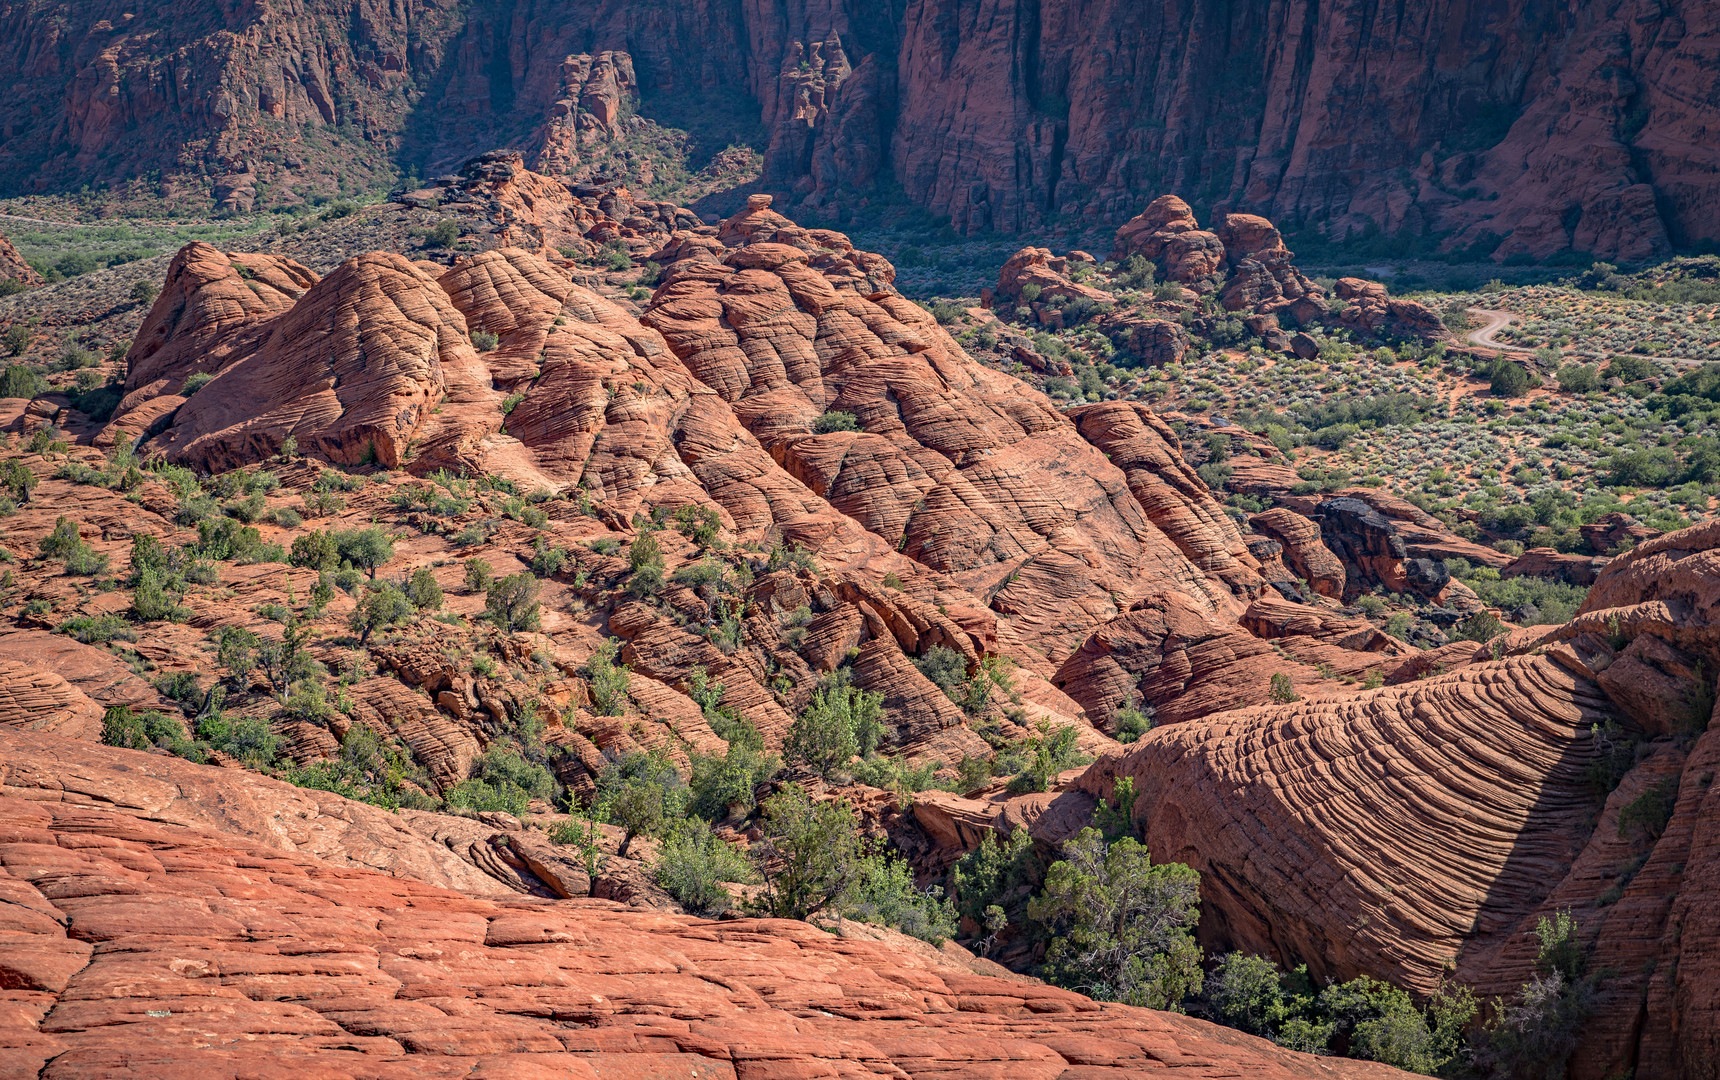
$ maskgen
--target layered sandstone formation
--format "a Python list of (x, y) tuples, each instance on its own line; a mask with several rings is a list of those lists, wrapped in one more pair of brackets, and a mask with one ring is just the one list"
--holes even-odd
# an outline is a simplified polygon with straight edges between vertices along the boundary
[(514, 151), (490, 151), (466, 162), (459, 172), (437, 177), (429, 187), (397, 193), (393, 199), (408, 206), (480, 211), (490, 217), (498, 243), (530, 250), (560, 265), (569, 254), (590, 256), (603, 246), (616, 244), (638, 254), (656, 249), (674, 229), (694, 227), (699, 221), (690, 211), (670, 203), (639, 198), (617, 182), (589, 185), (568, 183), (527, 168), (523, 155)]
[[(0, 944), (0, 1071), (48, 1078), (190, 1075), (206, 1077), (337, 1075), (385, 1077), (688, 1076), (713, 1080), (868, 1075), (883, 1069), (907, 1076), (978, 1078), (1000, 1073), (1050, 1078), (1174, 1068), (1190, 1077), (1384, 1077), (1402, 1075), (1381, 1065), (1317, 1060), (1199, 1020), (1096, 1002), (884, 931), (839, 934), (781, 919), (708, 923), (594, 900), (554, 901), (472, 895), (402, 872), (388, 876), (199, 823), (185, 825), (105, 810), (73, 796), (75, 768), (54, 760), (51, 738), (21, 745), (0, 734), (0, 893), (7, 901)], [(14, 783), (12, 769), (67, 776), (64, 795)]]
[[(1534, 926), (1540, 917), (1570, 910), (1599, 981), (1594, 1008), (1572, 1061), (1573, 1076), (1598, 1079), (1628, 1069), (1654, 1076), (1710, 1076), (1718, 1025), (1709, 991), (1718, 925), (1713, 917), (1716, 848), (1707, 830), (1716, 753), (1710, 728), (1718, 650), (1711, 628), (1720, 592), (1720, 528), (1705, 524), (1647, 542), (1603, 568), (1581, 613), (1567, 625), (1518, 631), (1485, 648), (1467, 642), (1415, 656), (1379, 690), (1303, 693), (1297, 702), (1207, 715), (1159, 728), (1094, 765), (1077, 785), (1091, 798), (1105, 798), (1124, 775), (1143, 793), (1134, 815), (1156, 859), (1185, 861), (1203, 872), (1203, 937), (1208, 947), (1260, 953), (1338, 980), (1366, 972), (1426, 993), (1452, 977), (1484, 994), (1510, 996), (1527, 981), (1535, 960)], [(1645, 833), (1622, 814), (1668, 784), (1673, 794), (1669, 820)], [(1626, 746), (1623, 780), (1609, 794), (1595, 779), (1615, 767), (1620, 742)], [(1262, 609), (1243, 619), (1260, 637), (1271, 638), (1274, 612)], [(1106, 668), (1096, 653), (1081, 677), (1102, 685)], [(1311, 627), (1298, 640), (1321, 641)]]
[[(1638, 7), (1566, 7), (1522, 0), (1476, 12), (1447, 0), (1400, 7), (1364, 0), (1323, 7), (1293, 2), (1263, 13), (1200, 0), (1183, 5), (1043, 4), (982, 16), (945, 0), (915, 0), (895, 9), (857, 3), (716, 6), (705, 0), (579, 7), (525, 0), (494, 10), (480, 5), (258, 4), (247, 7), (149, 4), (92, 20), (64, 0), (14, 0), (0, 9), (17, 90), (0, 107), (8, 135), (0, 163), (16, 190), (64, 190), (166, 170), (176, 191), (195, 189), (236, 210), (320, 188), (342, 166), (382, 182), (398, 153), (435, 174), (483, 149), (525, 142), (544, 169), (571, 167), (605, 142), (603, 165), (645, 176), (613, 129), (638, 87), (640, 113), (682, 126), (701, 100), (761, 121), (768, 186), (806, 206), (847, 199), (887, 178), (960, 230), (1029, 230), (1063, 217), (1112, 226), (1136, 214), (1141, 190), (1205, 191), (1214, 206), (1285, 221), (1318, 222), (1330, 233), (1402, 232), (1495, 258), (1572, 251), (1636, 262), (1716, 238), (1715, 85), (1718, 71), (1713, 11), (1693, 0)], [(1213, 255), (1209, 237), (1186, 237), (1176, 258), (1193, 272)], [(1257, 259), (1247, 289), (1272, 291), (1273, 268)], [(303, 129), (325, 137), (344, 124), (364, 137), (299, 142)]]
[[(1329, 611), (1307, 619), (1263, 615), (1262, 597), (1350, 596), (1372, 585), (1444, 595), (1437, 564), (1409, 556), (1395, 524), (1364, 506), (1348, 517), (1310, 510), (1326, 530), (1241, 530), (1187, 463), (1172, 429), (1140, 404), (1102, 403), (1064, 412), (1021, 383), (972, 361), (927, 312), (894, 292), (892, 266), (833, 231), (798, 228), (760, 196), (719, 226), (700, 226), (674, 207), (650, 217), (621, 190), (581, 196), (505, 153), (479, 158), (437, 192), (499, 204), (512, 216), (501, 246), (442, 266), (378, 252), (349, 259), (322, 278), (289, 261), (192, 245), (178, 256), (129, 358), (126, 396), (100, 441), (132, 435), (140, 452), (215, 472), (272, 458), (288, 441), (324, 461), (505, 477), (525, 490), (567, 494), (590, 507), (555, 534), (566, 556), (565, 601), (600, 605), (641, 685), (661, 688), (648, 713), (714, 739), (684, 695), (697, 668), (727, 687), (726, 702), (776, 744), (822, 674), (852, 658), (856, 681), (885, 695), (891, 749), (950, 762), (989, 752), (962, 711), (912, 664), (934, 646), (954, 649), (973, 670), (988, 656), (1013, 662), (1016, 702), (986, 714), (1024, 735), (1037, 720), (1075, 724), (1099, 750), (1119, 710), (1153, 705), (1162, 723), (1265, 701), (1273, 673), (1310, 687), (1394, 672), (1404, 646)], [(586, 545), (687, 507), (714, 514), (719, 533), (741, 543), (804, 546), (820, 568), (766, 575), (747, 587), (749, 652), (731, 655), (710, 641), (716, 595), (672, 582), (659, 607), (626, 599), (627, 562)], [(410, 725), (437, 786), (459, 781), (485, 738), (476, 724), (508, 714), (434, 659), (388, 664), (439, 708), (407, 708), (368, 683), (355, 687), (367, 709)], [(557, 248), (566, 237), (588, 245), (619, 239), (664, 268), (643, 316), (579, 284)], [(564, 741), (576, 750), (565, 782), (583, 788), (627, 737), (591, 715), (571, 693)], [(1238, 265), (1282, 247), (1268, 226), (1228, 225)], [(334, 753), (337, 739), (302, 724), (285, 733), (298, 760)], [(431, 495), (403, 476), (398, 492), (356, 495), (351, 510)], [(465, 523), (421, 517), (411, 523), (446, 538)], [(431, 562), (449, 543), (436, 539), (418, 557)], [(213, 378), (186, 397), (190, 375)], [(669, 545), (675, 564), (699, 554)], [(804, 633), (786, 622), (808, 611)]]

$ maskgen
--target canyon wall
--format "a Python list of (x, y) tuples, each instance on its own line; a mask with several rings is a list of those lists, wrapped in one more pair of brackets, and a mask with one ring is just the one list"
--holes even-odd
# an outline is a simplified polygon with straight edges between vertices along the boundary
[(1574, 251), (1633, 261), (1720, 241), (1720, 145), (1709, 133), (1720, 115), (1720, 19), (1698, 0), (1617, 0), (1575, 5), (1539, 0), (1480, 6), (1452, 0), (1218, 3), (1213, 0), (905, 0), (868, 4), (847, 0), (677, 0), (657, 5), (536, 0), (257, 0), (176, 4), (7, 0), (0, 9), (15, 84), (0, 102), (0, 167), (8, 193), (67, 190), (144, 175), (200, 176), (218, 199), (241, 207), (343, 177), (356, 188), (401, 165), (436, 171), (497, 144), (531, 145), (557, 117), (609, 126), (567, 81), (603, 52), (628, 53), (637, 83), (617, 82), (608, 99), (674, 126), (698, 127), (717, 104), (759, 117), (765, 187), (810, 208), (891, 182), (962, 231), (1028, 231), (1113, 226), (1140, 211), (1145, 194), (1176, 190), (1198, 207), (1247, 210), (1337, 233), (1406, 233), (1496, 258)]

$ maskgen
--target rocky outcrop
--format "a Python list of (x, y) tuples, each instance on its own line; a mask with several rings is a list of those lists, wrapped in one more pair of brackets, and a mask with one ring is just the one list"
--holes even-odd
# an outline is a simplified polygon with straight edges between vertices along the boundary
[[(1156, 859), (1187, 861), (1203, 873), (1203, 936), (1209, 947), (1259, 952), (1337, 980), (1364, 971), (1425, 991), (1450, 978), (1484, 995), (1516, 995), (1535, 967), (1537, 920), (1568, 911), (1599, 982), (1571, 1064), (1571, 1076), (1595, 1080), (1629, 1069), (1648, 1075), (1708, 1076), (1718, 1019), (1704, 987), (1715, 976), (1717, 852), (1708, 828), (1717, 748), (1711, 726), (1717, 651), (1710, 627), (1720, 602), (1720, 526), (1703, 525), (1648, 541), (1606, 564), (1578, 615), (1567, 625), (1518, 630), (1489, 648), (1464, 641), (1395, 661), (1384, 689), (1336, 694), (1296, 686), (1302, 700), (1158, 725), (1134, 746), (1108, 754), (1084, 774), (1077, 787), (1100, 799), (1125, 775), (1143, 792), (1135, 816)], [(1295, 628), (1298, 641), (1362, 646), (1366, 630), (1299, 605), (1260, 601), (1242, 619), (1261, 638)]]
[[(761, 196), (711, 235), (681, 235), (657, 256), (666, 269), (643, 322), (660, 332), (698, 382), (714, 389), (736, 418), (790, 474), (840, 512), (913, 559), (989, 596), (992, 610), (1010, 617), (1025, 640), (1051, 642), (1117, 614), (1117, 597), (1138, 597), (1156, 588), (1178, 587), (1213, 612), (1231, 605), (1230, 591), (1192, 565), (1142, 508), (1119, 469), (1083, 439), (1046, 399), (969, 358), (929, 315), (888, 288), (894, 269), (881, 258), (856, 251), (842, 234), (800, 228), (769, 208), (769, 196)], [(840, 412), (854, 416), (856, 430), (816, 431), (821, 415)]]
[(1293, 253), (1285, 246), (1280, 232), (1265, 218), (1252, 214), (1216, 213), (1212, 231), (1201, 230), (1189, 205), (1175, 195), (1162, 195), (1116, 231), (1111, 258), (1121, 262), (1136, 256), (1152, 260), (1165, 280), (1181, 284), (1199, 294), (1219, 293), (1225, 310), (1250, 313), (1249, 329), (1276, 351), (1291, 352), (1291, 340), (1281, 329), (1277, 316), (1284, 312), (1300, 322), (1320, 320), (1326, 313), (1323, 291), (1293, 266)]
[(26, 286), (42, 285), (42, 278), (19, 253), (8, 238), (0, 233), (0, 279), (9, 279)]
[(1275, 507), (1249, 517), (1249, 523), (1256, 531), (1272, 538), (1283, 546), (1285, 562), (1319, 595), (1341, 599), (1346, 591), (1347, 578), (1344, 565), (1321, 541), (1320, 525), (1286, 508)]
[(836, 27), (821, 41), (787, 41), (775, 81), (760, 97), (764, 105), (762, 118), (770, 134), (763, 165), (763, 182), (775, 190), (790, 191), (800, 204), (814, 208), (837, 194), (872, 188), (886, 162), (887, 137), (879, 105), (889, 90), (881, 61), (876, 55), (862, 55), (858, 65), (853, 64)]
[[(1293, 266), (1293, 254), (1285, 245), (1279, 231), (1270, 221), (1258, 215), (1231, 213), (1217, 216), (1214, 231), (1223, 245), (1231, 273), (1221, 300), (1226, 310), (1237, 311), (1249, 310), (1268, 315), (1283, 310), (1308, 312), (1321, 296), (1321, 290)], [(1311, 302), (1298, 306), (1306, 298)]]
[[(269, 456), (290, 436), (305, 450), (344, 464), (374, 461), (396, 468), (414, 456), (419, 442), (473, 442), (484, 433), (455, 427), (469, 413), (456, 409), (446, 419), (436, 414), (437, 407), (487, 405), (499, 424), (499, 409), (489, 376), (467, 336), (465, 321), (427, 272), (397, 255), (377, 253), (349, 259), (312, 287), (290, 309), (245, 335), (213, 382), (180, 407), (153, 444), (173, 459), (210, 471), (231, 468)], [(188, 333), (203, 334), (203, 323), (186, 324)]]
[[(5, 764), (0, 771), (0, 796), (60, 807), (66, 812), (145, 820), (160, 828), (222, 833), (245, 840), (259, 850), (318, 859), (332, 866), (356, 867), (478, 895), (512, 895), (520, 888), (516, 882), (502, 882), (459, 855), (426, 828), (422, 832), (396, 814), (323, 791), (298, 787), (244, 770), (197, 765), (171, 756), (139, 753), (33, 731), (3, 730), (0, 735)], [(455, 824), (486, 828), (478, 823), (451, 818)]]
[(1339, 279), (1335, 287), (1336, 296), (1347, 304), (1337, 313), (1341, 323), (1371, 334), (1381, 334), (1389, 337), (1428, 340), (1437, 340), (1447, 335), (1438, 315), (1417, 301), (1389, 297), (1383, 284), (1347, 277)]
[(260, 347), (271, 318), (291, 308), (317, 280), (315, 273), (293, 261), (260, 254), (223, 252), (206, 243), (194, 242), (185, 246), (173, 259), (158, 295), (126, 354), (125, 395), (116, 411), (115, 424), (135, 438), (158, 427), (182, 401), (178, 394), (192, 374), (212, 376)]
[[(966, 232), (1031, 230), (1060, 218), (1115, 225), (1137, 211), (1140, 190), (1202, 191), (1226, 209), (1326, 225), (1333, 234), (1402, 233), (1497, 258), (1569, 251), (1638, 262), (1716, 237), (1715, 189), (1713, 13), (1694, 0), (1636, 9), (1543, 10), (1524, 0), (1475, 13), (1445, 0), (1406, 9), (1360, 0), (1333, 7), (1291, 4), (1264, 17), (1205, 0), (1147, 18), (1121, 5), (1028, 7), (983, 19), (938, 0), (881, 9), (860, 4), (579, 7), (525, 0), (495, 10), (463, 3), (431, 11), (315, 0), (290, 12), (275, 1), (229, 11), (205, 4), (188, 15), (160, 2), (91, 22), (66, 0), (1, 7), (19, 88), (0, 108), (9, 135), (0, 162), (11, 192), (72, 189), (164, 171), (185, 190), (238, 209), (327, 189), (336, 175), (355, 172), (380, 185), (399, 156), (437, 173), (479, 151), (541, 131), (545, 167), (566, 160), (566, 144), (603, 133), (605, 118), (629, 93), (624, 54), (641, 90), (641, 114), (682, 128), (689, 100), (759, 111), (772, 190), (816, 206), (892, 177), (912, 199)], [(1216, 238), (1178, 241), (1178, 281), (1209, 274)], [(648, 183), (620, 139), (604, 162)], [(304, 143), (302, 129), (324, 134), (354, 124), (364, 137)]]
[(1080, 299), (1108, 305), (1115, 302), (1115, 297), (1108, 293), (1073, 281), (1067, 276), (1070, 268), (1068, 258), (1055, 256), (1046, 248), (1028, 247), (1013, 254), (1000, 271), (996, 292), (999, 296), (1021, 299), (1023, 286), (1036, 286), (1035, 298), (1061, 297), (1065, 299)]
[(1237, 595), (1253, 597), (1263, 586), (1259, 567), (1232, 519), (1180, 453), (1176, 434), (1147, 405), (1135, 402), (1110, 402), (1082, 406), (1068, 411), (1082, 437), (1105, 453), (1126, 477), (1129, 488), (1149, 518), (1200, 569), (1226, 583)]
[(339, 864), (199, 824), (187, 827), (63, 801), (26, 799), (9, 781), (0, 799), (0, 881), (9, 913), (0, 959), (8, 1003), (0, 1059), (9, 1074), (72, 1078), (120, 1075), (358, 1075), (401, 1079), (431, 1076), (689, 1076), (706, 1080), (755, 1080), (786, 1075), (857, 1075), (883, 1068), (967, 1080), (1009, 1072), (1051, 1078), (1101, 1065), (1128, 1071), (1174, 1060), (1190, 1078), (1246, 1074), (1274, 1079), (1403, 1076), (1383, 1066), (1313, 1058), (1201, 1020), (1108, 1004), (1015, 977), (958, 949), (939, 950), (886, 931), (836, 932), (782, 919), (710, 922), (598, 900), (540, 900), (479, 895)]
[[(1332, 492), (1332, 496), (1360, 501), (1389, 520), (1408, 557), (1442, 562), (1447, 559), (1461, 558), (1473, 564), (1502, 568), (1512, 561), (1512, 557), (1491, 547), (1457, 536), (1441, 521), (1412, 503), (1381, 488), (1351, 487)], [(1280, 505), (1308, 517), (1316, 516), (1325, 497), (1317, 495), (1292, 495), (1281, 486), (1270, 489)]]
[(1165, 319), (1142, 319), (1135, 316), (1109, 322), (1127, 343), (1127, 351), (1144, 365), (1154, 367), (1181, 363), (1190, 344), (1189, 334), (1179, 323)]
[(1620, 510), (1602, 516), (1594, 522), (1580, 525), (1578, 531), (1595, 555), (1604, 556), (1614, 554), (1620, 547), (1632, 547), (1642, 542), (1662, 535), (1659, 531), (1643, 525), (1632, 516)]
[(437, 177), (429, 187), (395, 194), (394, 199), (409, 206), (483, 210), (496, 225), (495, 236), (499, 245), (522, 248), (559, 264), (565, 252), (590, 255), (603, 246), (617, 243), (638, 255), (656, 249), (674, 229), (697, 226), (696, 215), (671, 203), (637, 198), (625, 187), (611, 181), (600, 185), (575, 185), (527, 168), (523, 156), (515, 151), (493, 151), (467, 161), (457, 173)]
[(1583, 587), (1591, 586), (1607, 561), (1604, 557), (1570, 553), (1562, 553), (1550, 548), (1531, 548), (1499, 570), (1502, 577), (1526, 576), (1540, 578), (1548, 578)]
[(580, 164), (582, 147), (601, 139), (612, 139), (621, 133), (623, 111), (637, 108), (638, 87), (630, 56), (626, 52), (606, 51), (595, 55), (581, 54), (567, 56), (560, 65), (559, 95), (550, 107), (548, 118), (530, 140), (536, 149), (531, 169), (538, 173), (567, 174)]
[(1595, 752), (1588, 729), (1606, 717), (1610, 705), (1598, 686), (1542, 656), (1471, 665), (1415, 683), (1354, 695), (1310, 695), (1297, 704), (1218, 715), (1155, 729), (1137, 747), (1100, 761), (1080, 782), (1084, 790), (1104, 798), (1117, 777), (1130, 776), (1144, 795), (1135, 810), (1156, 859), (1188, 862), (1203, 872), (1204, 932), (1210, 945), (1308, 962), (1315, 977), (1345, 979), (1365, 970), (1424, 993), (1432, 990), (1453, 962), (1464, 981), (1546, 896), (1588, 833), (1593, 809), (1582, 771)]
[(58, 674), (31, 664), (10, 660), (0, 660), (0, 727), (52, 732), (70, 739), (99, 739), (105, 709)]

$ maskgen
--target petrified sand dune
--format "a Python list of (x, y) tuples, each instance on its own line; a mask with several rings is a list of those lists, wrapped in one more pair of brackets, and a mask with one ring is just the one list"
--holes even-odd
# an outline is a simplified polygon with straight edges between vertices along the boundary
[[(880, 930), (841, 937), (797, 921), (743, 920), (710, 923), (593, 900), (557, 901), (467, 895), (405, 875), (391, 877), (210, 828), (210, 819), (182, 824), (150, 819), (178, 802), (154, 780), (132, 801), (162, 804), (131, 815), (71, 801), (78, 768), (62, 751), (87, 748), (45, 736), (0, 735), (7, 760), (0, 777), (0, 895), (7, 901), (0, 943), (0, 1073), (57, 1079), (125, 1077), (669, 1077), (721, 1080), (890, 1075), (965, 1080), (1005, 1075), (1072, 1079), (1174, 1068), (1189, 1077), (1386, 1077), (1404, 1075), (1382, 1066), (1317, 1059), (1190, 1018), (1098, 1003)], [(240, 828), (264, 806), (236, 804), (215, 815)], [(229, 783), (228, 772), (178, 764)], [(111, 752), (148, 767), (144, 754)]]
[[(844, 513), (915, 559), (975, 591), (997, 588), (994, 609), (1016, 613), (1024, 635), (1056, 649), (1067, 624), (1028, 614), (1029, 605), (1007, 594), (1048, 561), (1062, 581), (1058, 594), (1084, 612), (1088, 625), (1117, 613), (1111, 596), (1139, 597), (1154, 586), (1185, 591), (1210, 614), (1232, 609), (1229, 592), (1188, 561), (1131, 494), (1122, 473), (1091, 446), (1042, 397), (1018, 382), (972, 362), (925, 311), (873, 283), (889, 281), (888, 265), (854, 250), (841, 235), (796, 227), (761, 199), (721, 227), (715, 239), (729, 247), (682, 237), (657, 255), (667, 270), (643, 321), (659, 330), (695, 378), (716, 390), (741, 422), (786, 469)], [(815, 421), (828, 410), (850, 413), (861, 430), (814, 433)]]
[(433, 413), (444, 401), (466, 406), (494, 396), (487, 373), (467, 338), (464, 320), (449, 298), (423, 270), (396, 254), (375, 253), (349, 259), (312, 287), (291, 308), (258, 328), (256, 348), (232, 360), (207, 387), (180, 407), (156, 444), (173, 459), (214, 470), (233, 468), (271, 455), (289, 435), (305, 450), (350, 465), (373, 460), (392, 467), (406, 462), (416, 441), (441, 435), (447, 425)]
[[(1595, 1080), (1631, 1069), (1644, 1076), (1714, 1077), (1720, 1022), (1711, 991), (1720, 957), (1713, 778), (1720, 764), (1711, 704), (1720, 648), (1713, 621), (1720, 595), (1720, 528), (1710, 523), (1647, 541), (1604, 567), (1581, 612), (1566, 625), (1516, 630), (1488, 647), (1466, 642), (1386, 661), (1393, 686), (1371, 691), (1308, 692), (1298, 702), (1181, 718), (1102, 758), (1079, 779), (1079, 789), (1103, 798), (1124, 775), (1143, 793), (1135, 814), (1156, 859), (1185, 861), (1202, 871), (1203, 936), (1210, 947), (1261, 953), (1339, 980), (1364, 972), (1428, 993), (1449, 977), (1486, 995), (1513, 996), (1535, 969), (1537, 920), (1569, 911), (1600, 980), (1570, 1075)], [(1059, 672), (1065, 687), (1094, 713), (1133, 687), (1132, 658), (1172, 655), (1137, 643), (1163, 633), (1167, 642), (1200, 626), (1193, 613), (1141, 609), (1098, 634)], [(1335, 620), (1277, 600), (1261, 600), (1240, 620), (1254, 635), (1301, 659), (1315, 647), (1380, 648)], [(1654, 833), (1621, 826), (1625, 810), (1659, 790), (1671, 791), (1670, 817)], [(1649, 738), (1615, 790), (1602, 798), (1609, 744)], [(949, 807), (927, 806), (928, 832), (958, 833), (974, 812), (959, 800)]]
[[(524, 244), (461, 258), (445, 271), (380, 252), (349, 259), (320, 281), (295, 264), (192, 245), (182, 251), (131, 355), (127, 397), (109, 432), (142, 435), (141, 452), (216, 471), (268, 458), (291, 436), (302, 452), (339, 463), (502, 475), (526, 489), (578, 490), (609, 530), (629, 530), (637, 516), (704, 506), (737, 541), (798, 543), (815, 552), (827, 581), (776, 615), (809, 605), (814, 618), (801, 645), (781, 648), (779, 623), (749, 621), (749, 634), (774, 644), (771, 659), (730, 660), (698, 631), (710, 616), (705, 601), (681, 588), (668, 601), (690, 628), (647, 609), (616, 612), (610, 626), (642, 673), (683, 691), (694, 666), (723, 675), (734, 705), (775, 743), (810, 693), (803, 685), (858, 648), (862, 683), (885, 694), (900, 748), (949, 760), (986, 751), (956, 707), (908, 662), (934, 645), (953, 648), (970, 664), (1000, 654), (1018, 664), (1022, 715), (1087, 726), (1143, 702), (1159, 706), (1161, 723), (1264, 701), (1270, 675), (1281, 670), (1306, 687), (1367, 672), (1387, 659), (1312, 620), (1279, 620), (1265, 638), (1243, 611), (1264, 592), (1297, 593), (1278, 548), (1301, 570), (1339, 565), (1310, 529), (1248, 539), (1183, 458), (1174, 433), (1142, 405), (1106, 402), (1063, 413), (1038, 391), (971, 360), (927, 312), (894, 292), (892, 265), (833, 231), (797, 227), (759, 196), (721, 225), (692, 227), (680, 212), (640, 220), (629, 244), (655, 236), (663, 275), (643, 317), (577, 283), (537, 233), (623, 205), (609, 194), (594, 207), (502, 154), (476, 160), (454, 188), (504, 203)], [(1269, 225), (1243, 222), (1227, 234), (1250, 257), (1280, 250)], [(574, 553), (580, 573), (614, 583), (625, 569)], [(434, 738), (437, 776), (449, 780), (468, 763)], [(779, 702), (768, 668), (793, 672), (796, 688)], [(190, 399), (176, 393), (192, 370), (215, 377)], [(299, 731), (293, 744), (307, 756), (331, 739)], [(1173, 239), (1192, 234), (1175, 212), (1157, 230)], [(819, 422), (826, 413), (851, 414), (855, 430)], [(1342, 575), (1311, 574), (1326, 591)], [(892, 573), (902, 589), (875, 587)], [(1401, 559), (1380, 572), (1401, 577)]]
[(1083, 789), (1105, 796), (1116, 778), (1130, 775), (1144, 796), (1135, 810), (1156, 858), (1188, 862), (1203, 873), (1203, 931), (1216, 944), (1308, 962), (1315, 975), (1346, 979), (1365, 971), (1428, 993), (1447, 972), (1513, 929), (1567, 869), (1590, 826), (1594, 806), (1582, 774), (1593, 753), (1589, 728), (1609, 715), (1609, 703), (1598, 687), (1544, 657), (1526, 656), (1468, 666), (1437, 678), (1352, 696), (1311, 696), (1299, 704), (1223, 713), (1154, 730), (1137, 747), (1099, 762), (1081, 781)]

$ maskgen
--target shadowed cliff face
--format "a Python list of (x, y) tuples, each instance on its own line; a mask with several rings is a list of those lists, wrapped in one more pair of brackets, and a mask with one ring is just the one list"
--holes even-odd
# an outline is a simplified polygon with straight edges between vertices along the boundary
[(241, 208), (338, 165), (382, 183), (391, 164), (437, 168), (502, 143), (523, 143), (563, 162), (591, 132), (610, 132), (637, 95), (642, 114), (716, 98), (758, 113), (767, 143), (765, 185), (810, 206), (887, 179), (962, 230), (1033, 230), (1057, 219), (1112, 225), (1129, 217), (1141, 190), (1182, 190), (1200, 204), (1246, 209), (1336, 232), (1406, 232), (1499, 258), (1573, 250), (1635, 261), (1718, 238), (1720, 153), (1711, 139), (1720, 43), (1711, 9), (1690, 0), (1563, 5), (1541, 0), (1482, 6), (1436, 0), (1230, 5), (1204, 0), (1070, 0), (1017, 6), (984, 0), (903, 0), (887, 5), (834, 0), (678, 0), (665, 4), (354, 0), (261, 0), (245, 5), (87, 5), (15, 0), (0, 5), (15, 86), (0, 107), (0, 162), (16, 191), (63, 190), (162, 170)]

